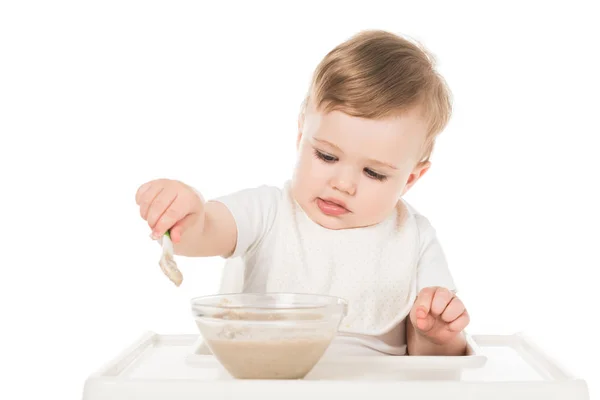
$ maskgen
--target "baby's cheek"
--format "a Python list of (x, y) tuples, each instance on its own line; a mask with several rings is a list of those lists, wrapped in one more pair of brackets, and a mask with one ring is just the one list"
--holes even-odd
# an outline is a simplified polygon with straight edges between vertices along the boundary
[(371, 206), (375, 209), (384, 212), (386, 212), (394, 207), (398, 200), (395, 189), (391, 185), (386, 182), (373, 182), (370, 189), (365, 191), (368, 196), (368, 201)]
[(313, 164), (313, 160), (304, 153), (298, 160), (297, 164), (296, 164), (294, 173), (298, 177), (304, 179), (308, 178), (315, 174), (315, 167)]
[(388, 203), (385, 199), (376, 195), (377, 192), (373, 191), (374, 192), (368, 192), (368, 196), (365, 197), (362, 202), (362, 207), (368, 215), (370, 220), (377, 219), (382, 219), (384, 214), (386, 214), (388, 210), (390, 210)]
[(309, 174), (312, 180), (319, 180), (323, 181), (328, 179), (331, 172), (332, 167), (318, 160), (311, 160), (308, 165)]
[(330, 171), (328, 170), (328, 166), (311, 156), (303, 156), (296, 167), (295, 176), (296, 184), (303, 195), (314, 195), (314, 192), (322, 189), (323, 184), (326, 184), (329, 180)]
[(399, 199), (394, 189), (389, 187), (379, 187), (379, 188), (368, 191), (369, 197), (366, 201), (368, 211), (370, 215), (370, 219), (380, 221), (386, 218), (395, 207)]

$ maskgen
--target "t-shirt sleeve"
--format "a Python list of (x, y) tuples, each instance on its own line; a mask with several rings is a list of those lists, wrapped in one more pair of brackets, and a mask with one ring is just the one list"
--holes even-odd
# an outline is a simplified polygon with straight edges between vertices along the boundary
[(435, 230), (425, 217), (417, 215), (417, 223), (419, 227), (421, 241), (420, 255), (417, 273), (417, 289), (418, 293), (422, 288), (435, 286), (444, 287), (452, 291), (457, 291), (454, 280), (449, 269), (446, 257), (442, 247), (437, 237)]
[(237, 230), (237, 242), (234, 252), (228, 257), (233, 258), (241, 256), (245, 256), (248, 252), (254, 251), (265, 235), (271, 228), (276, 217), (278, 202), (281, 196), (281, 188), (264, 185), (258, 187), (245, 189), (223, 196), (218, 197), (212, 200), (224, 204), (232, 214), (236, 224)]

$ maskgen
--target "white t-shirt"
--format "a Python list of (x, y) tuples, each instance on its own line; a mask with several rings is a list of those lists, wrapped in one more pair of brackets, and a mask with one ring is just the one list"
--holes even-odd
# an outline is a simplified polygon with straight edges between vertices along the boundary
[(340, 334), (379, 343), (375, 347), (380, 351), (392, 354), (406, 354), (405, 320), (419, 291), (424, 287), (439, 286), (456, 290), (446, 259), (435, 232), (429, 221), (405, 202), (399, 202), (396, 212), (383, 222), (370, 227), (340, 230), (329, 230), (317, 224), (309, 218), (291, 196), (288, 181), (283, 187), (263, 186), (243, 190), (215, 199), (227, 206), (236, 221), (237, 229), (237, 245), (224, 270), (221, 292), (296, 292), (328, 294), (344, 298), (349, 302), (348, 315), (340, 326)]

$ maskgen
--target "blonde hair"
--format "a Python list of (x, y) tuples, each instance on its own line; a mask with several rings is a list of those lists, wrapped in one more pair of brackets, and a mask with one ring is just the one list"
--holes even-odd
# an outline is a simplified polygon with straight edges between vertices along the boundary
[(421, 45), (389, 32), (378, 30), (371, 30), (358, 33), (329, 52), (319, 64), (314, 72), (308, 94), (302, 106), (302, 115), (309, 101), (321, 112), (340, 111), (352, 116), (374, 119), (381, 119), (398, 116), (415, 108), (419, 108), (428, 125), (427, 139), (424, 146), (422, 162), (428, 161), (433, 150), (435, 139), (445, 128), (452, 114), (451, 95), (443, 77), (436, 72), (434, 58)]

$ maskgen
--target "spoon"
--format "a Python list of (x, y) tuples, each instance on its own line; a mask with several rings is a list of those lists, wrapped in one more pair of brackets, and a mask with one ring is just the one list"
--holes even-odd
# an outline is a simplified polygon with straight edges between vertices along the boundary
[(162, 254), (160, 259), (159, 264), (163, 272), (175, 285), (179, 287), (183, 280), (183, 276), (178, 267), (174, 259), (174, 250), (170, 235), (170, 231), (167, 231), (164, 235), (162, 239)]

